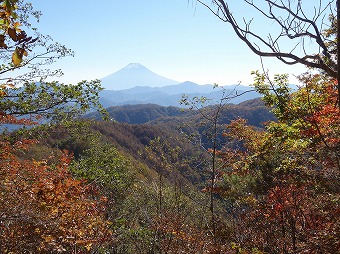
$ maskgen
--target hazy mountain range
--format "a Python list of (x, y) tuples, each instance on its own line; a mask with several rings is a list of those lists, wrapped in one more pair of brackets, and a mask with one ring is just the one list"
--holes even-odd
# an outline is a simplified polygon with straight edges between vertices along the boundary
[(248, 91), (252, 88), (244, 86), (234, 86), (236, 85), (213, 88), (215, 87), (212, 85), (201, 85), (188, 81), (181, 83), (158, 75), (142, 65), (137, 63), (131, 63), (122, 69), (102, 79), (102, 86), (106, 89), (100, 93), (101, 102), (104, 107), (131, 104), (142, 104), (151, 103), (166, 106), (180, 106), (180, 101), (184, 94), (190, 98), (203, 96), (214, 101), (219, 100), (224, 96), (235, 97), (229, 102), (236, 104), (243, 101), (259, 97), (260, 95), (253, 91)]

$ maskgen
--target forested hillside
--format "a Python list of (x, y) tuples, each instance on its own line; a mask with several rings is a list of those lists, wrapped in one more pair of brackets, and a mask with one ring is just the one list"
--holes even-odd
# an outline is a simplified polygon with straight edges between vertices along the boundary
[[(53, 61), (73, 54), (71, 50), (36, 31), (30, 24), (31, 19), (38, 19), (41, 14), (25, 1), (7, 0), (0, 2), (0, 47), (1, 53), (0, 126), (13, 125), (19, 127), (12, 131), (4, 130), (0, 136), (0, 253), (113, 253), (118, 254), (207, 253), (269, 254), (340, 253), (340, 98), (337, 68), (340, 60), (337, 49), (337, 17), (331, 14), (328, 25), (317, 30), (321, 16), (322, 24), (326, 24), (325, 11), (332, 7), (332, 0), (310, 20), (302, 10), (301, 1), (266, 1), (271, 10), (267, 13), (251, 1), (243, 1), (283, 28), (281, 35), (291, 39), (307, 37), (318, 46), (322, 52), (301, 57), (294, 55), (296, 47), (288, 53), (281, 52), (277, 46), (278, 40), (259, 40), (273, 51), (264, 54), (260, 46), (249, 41), (251, 37), (262, 38), (248, 30), (252, 27), (246, 22), (246, 30), (242, 30), (226, 2), (217, 0), (204, 5), (223, 21), (232, 25), (237, 35), (259, 56), (274, 56), (285, 63), (301, 63), (313, 69), (298, 76), (300, 84), (297, 90), (290, 90), (288, 75), (278, 74), (271, 78), (266, 71), (255, 71), (253, 87), (263, 98), (230, 105), (230, 99), (238, 94), (225, 94), (213, 103), (206, 97), (182, 97), (183, 109), (150, 104), (103, 108), (99, 102), (100, 84), (98, 80), (81, 82), (75, 85), (66, 85), (56, 81), (61, 73), (47, 68)], [(285, 12), (288, 16), (284, 20), (280, 18)], [(281, 16), (275, 16), (277, 7)]]
[[(162, 122), (171, 124), (171, 123), (179, 125), (185, 125), (185, 122), (189, 123), (199, 116), (199, 110), (190, 110), (186, 108), (173, 107), (173, 106), (166, 107), (154, 104), (138, 104), (136, 105), (127, 105), (110, 107), (106, 109), (109, 115), (111, 121), (114, 121), (132, 124), (139, 124), (148, 123), (153, 124)], [(245, 118), (252, 125), (262, 128), (265, 121), (274, 120), (275, 118), (268, 108), (260, 98), (257, 98), (243, 102), (239, 104), (228, 104), (224, 105), (222, 110), (223, 112), (220, 120), (220, 124), (226, 124), (230, 122), (230, 120), (238, 118)], [(101, 114), (95, 112), (85, 115), (85, 118), (100, 120), (102, 118)], [(212, 106), (211, 113), (214, 110)], [(209, 106), (205, 107), (209, 110)]]

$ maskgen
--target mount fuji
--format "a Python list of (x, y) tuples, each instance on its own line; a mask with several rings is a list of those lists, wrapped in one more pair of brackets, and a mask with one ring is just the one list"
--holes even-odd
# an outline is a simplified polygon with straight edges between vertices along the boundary
[(180, 82), (163, 77), (153, 72), (144, 66), (138, 63), (131, 63), (123, 68), (101, 79), (103, 87), (108, 90), (113, 90), (117, 91), (120, 90), (124, 90), (140, 86), (157, 87), (161, 87), (180, 84)]
[(240, 94), (231, 100), (231, 103), (236, 104), (246, 100), (255, 98), (261, 96), (254, 91), (243, 92), (251, 89), (252, 88), (239, 85), (224, 86), (214, 90), (214, 85), (211, 84), (201, 85), (188, 81), (181, 83), (161, 76), (153, 72), (144, 66), (138, 63), (130, 63), (130, 64), (106, 77), (102, 78), (102, 85), (104, 90), (100, 92), (100, 102), (105, 107), (130, 104), (144, 104), (151, 103), (166, 106), (176, 106), (183, 107), (180, 102), (184, 94), (190, 98), (203, 96), (209, 99), (211, 103), (218, 102), (226, 94), (232, 97), (233, 95)]

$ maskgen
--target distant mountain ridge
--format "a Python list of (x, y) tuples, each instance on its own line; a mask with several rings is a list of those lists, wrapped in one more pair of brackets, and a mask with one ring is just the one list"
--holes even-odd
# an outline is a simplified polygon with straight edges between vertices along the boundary
[(213, 101), (219, 101), (223, 96), (236, 97), (229, 101), (235, 104), (254, 98), (260, 97), (260, 95), (246, 86), (236, 85), (220, 87), (215, 88), (214, 85), (209, 84), (205, 85), (199, 85), (193, 82), (189, 81), (181, 83), (161, 76), (153, 72), (144, 66), (138, 63), (131, 63), (120, 70), (102, 79), (102, 86), (106, 89), (100, 93), (100, 101), (104, 107), (119, 106), (129, 104), (157, 104), (163, 106), (170, 106), (183, 107), (180, 102), (184, 94), (189, 98), (190, 98), (203, 96)]
[(184, 107), (180, 102), (184, 94), (190, 98), (203, 96), (216, 102), (224, 96), (234, 97), (228, 102), (235, 104), (251, 99), (261, 97), (256, 91), (251, 91), (251, 87), (241, 86), (227, 86), (214, 88), (214, 85), (199, 85), (188, 81), (180, 84), (161, 87), (138, 86), (133, 88), (118, 91), (110, 90), (103, 90), (100, 94), (100, 101), (104, 107), (119, 106), (129, 104), (157, 104), (163, 106), (169, 106)]

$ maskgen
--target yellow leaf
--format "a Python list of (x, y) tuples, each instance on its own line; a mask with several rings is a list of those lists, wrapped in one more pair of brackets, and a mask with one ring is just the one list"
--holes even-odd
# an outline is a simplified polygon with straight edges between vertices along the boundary
[(21, 58), (17, 49), (16, 48), (12, 55), (12, 62), (15, 66), (19, 66), (20, 65), (22, 61), (22, 56)]
[(85, 248), (88, 250), (86, 251), (90, 251), (92, 246), (92, 243), (90, 243), (85, 246)]
[(3, 97), (7, 95), (6, 91), (5, 93), (0, 87), (0, 97)]
[(50, 235), (45, 235), (41, 237), (45, 240), (45, 242), (49, 243), (53, 241), (54, 241), (54, 237)]
[(13, 26), (17, 31), (21, 29), (17, 28), (22, 25), (18, 22), (15, 22), (13, 25)]

